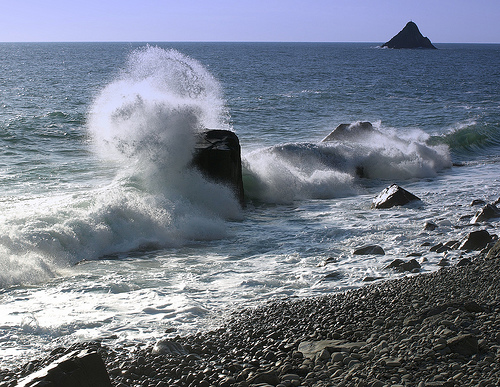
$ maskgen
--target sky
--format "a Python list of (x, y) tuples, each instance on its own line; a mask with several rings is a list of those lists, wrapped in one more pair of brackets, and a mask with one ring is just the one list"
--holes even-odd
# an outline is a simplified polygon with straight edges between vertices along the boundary
[(386, 42), (402, 29), (410, 19), (417, 24), (422, 34), (435, 43), (500, 43), (500, 0), (134, 0), (0, 0), (0, 42), (114, 41), (131, 42), (221, 41), (324, 42)]

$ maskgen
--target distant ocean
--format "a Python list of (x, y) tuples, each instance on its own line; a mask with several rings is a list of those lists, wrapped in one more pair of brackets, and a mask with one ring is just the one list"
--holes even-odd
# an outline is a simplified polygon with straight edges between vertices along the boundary
[[(307, 43), (2, 43), (0, 51), (0, 369), (32, 359), (53, 348), (83, 340), (102, 340), (107, 343), (143, 341), (210, 328), (236, 307), (258, 305), (266, 300), (321, 295), (363, 286), (365, 277), (391, 279), (402, 275), (383, 269), (391, 261), (415, 253), (422, 253), (422, 272), (436, 271), (443, 254), (431, 253), (426, 245), (461, 238), (473, 229), (463, 217), (474, 213), (473, 198), (492, 202), (500, 197), (500, 45), (437, 44), (438, 50), (383, 50), (375, 44)], [(243, 210), (229, 189), (209, 181), (190, 167), (193, 134), (204, 128), (234, 130), (241, 142), (247, 203)], [(373, 197), (393, 182), (422, 198), (422, 204), (387, 210), (370, 210)], [(338, 124), (371, 121), (378, 134), (330, 143), (320, 143)], [(381, 245), (386, 255), (353, 256), (353, 249), (370, 244)], [(446, 254), (451, 265), (468, 254), (454, 250)], [(498, 234), (498, 221), (479, 227)], [(422, 229), (428, 220), (440, 226), (433, 232)], [(363, 168), (363, 178), (355, 173)]]

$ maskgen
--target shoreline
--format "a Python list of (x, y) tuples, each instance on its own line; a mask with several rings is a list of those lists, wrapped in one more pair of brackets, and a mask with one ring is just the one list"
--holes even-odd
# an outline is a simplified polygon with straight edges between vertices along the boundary
[(99, 353), (104, 361), (113, 386), (194, 386), (244, 387), (249, 386), (367, 386), (376, 387), (400, 385), (409, 386), (495, 386), (500, 378), (500, 257), (498, 240), (488, 256), (481, 252), (469, 265), (445, 267), (435, 272), (389, 280), (344, 292), (303, 299), (272, 301), (254, 309), (244, 309), (228, 319), (219, 329), (166, 339), (153, 346), (144, 344), (111, 348), (96, 342), (81, 343), (54, 351), (45, 359), (30, 362), (16, 370), (0, 371), (1, 387), (8, 386), (75, 349), (89, 349)]

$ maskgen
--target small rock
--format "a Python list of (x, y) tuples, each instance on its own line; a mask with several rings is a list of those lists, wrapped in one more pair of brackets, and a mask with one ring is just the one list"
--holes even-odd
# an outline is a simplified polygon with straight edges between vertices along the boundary
[(275, 373), (277, 372), (270, 371), (268, 372), (264, 372), (258, 373), (247, 380), (248, 384), (270, 384), (268, 385), (274, 386), (280, 383), (279, 376)]
[(168, 339), (164, 339), (157, 342), (152, 349), (152, 353), (157, 355), (160, 354), (164, 355), (167, 354), (183, 356), (188, 354), (188, 352), (182, 345), (177, 342)]
[(500, 240), (495, 243), (495, 244), (489, 251), (486, 256), (487, 260), (488, 259), (500, 258)]
[(323, 280), (330, 281), (336, 281), (340, 280), (343, 276), (344, 275), (340, 272), (333, 272), (328, 274), (323, 277)]
[(447, 341), (447, 345), (451, 350), (451, 351), (465, 356), (469, 356), (478, 353), (478, 341), (476, 337), (471, 334), (463, 334), (465, 335), (460, 335), (448, 340)]
[(385, 252), (382, 247), (381, 247), (377, 245), (368, 245), (354, 250), (353, 254), (356, 255), (385, 255)]
[(433, 231), (438, 228), (438, 225), (432, 222), (428, 221), (427, 221), (424, 226), (424, 230), (429, 231)]
[(412, 259), (406, 262), (400, 259), (395, 259), (394, 261), (389, 264), (386, 268), (387, 269), (395, 269), (400, 272), (403, 272), (412, 271), (416, 269), (420, 269), (421, 267), (419, 263), (414, 259)]
[(470, 259), (466, 258), (464, 258), (460, 260), (457, 264), (458, 267), (461, 267), (470, 265), (472, 263)]
[(418, 197), (406, 190), (396, 184), (392, 184), (392, 185), (384, 189), (373, 201), (371, 208), (379, 209), (383, 209), (390, 208), (396, 206), (402, 206), (407, 204), (413, 201), (421, 201)]

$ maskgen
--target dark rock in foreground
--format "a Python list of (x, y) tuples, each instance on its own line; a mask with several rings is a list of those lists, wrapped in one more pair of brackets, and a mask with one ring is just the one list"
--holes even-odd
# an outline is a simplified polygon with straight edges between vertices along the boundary
[(241, 204), (244, 204), (244, 194), (242, 177), (241, 150), (238, 138), (234, 132), (223, 130), (209, 130), (201, 133), (198, 137), (193, 158), (193, 164), (207, 177), (217, 182), (225, 184), (232, 188)]
[(392, 185), (384, 189), (373, 201), (371, 208), (382, 209), (390, 208), (396, 206), (402, 206), (407, 204), (413, 201), (420, 201), (420, 199), (416, 196), (396, 184), (392, 184)]
[(80, 351), (75, 351), (64, 356), (39, 371), (20, 381), (18, 387), (111, 387), (111, 383), (104, 363), (100, 355), (95, 352)]
[[(500, 249), (493, 248), (485, 260), (481, 254), (464, 267), (448, 266), (436, 272), (392, 280), (350, 291), (309, 298), (271, 301), (257, 308), (239, 310), (219, 329), (183, 337), (165, 338), (159, 346), (167, 350), (155, 351), (152, 345), (134, 345), (112, 349), (90, 343), (81, 344), (96, 347), (105, 362), (114, 386), (171, 386), (202, 387), (307, 386), (314, 387), (341, 386), (497, 386), (500, 379)], [(14, 386), (18, 376), (27, 372), (25, 368), (0, 372), (0, 385)]]
[(426, 36), (425, 38), (420, 32), (417, 26), (414, 22), (410, 21), (406, 25), (400, 32), (389, 41), (383, 44), (382, 47), (385, 47), (399, 49), (412, 49), (416, 48), (433, 49), (437, 49)]

